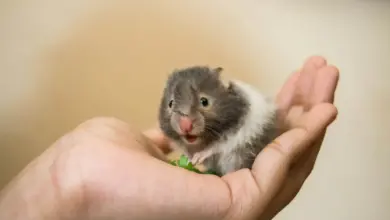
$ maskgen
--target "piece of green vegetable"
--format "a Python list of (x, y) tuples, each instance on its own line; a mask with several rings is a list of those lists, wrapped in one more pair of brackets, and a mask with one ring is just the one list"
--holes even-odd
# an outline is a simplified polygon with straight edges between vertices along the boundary
[(170, 164), (174, 165), (188, 170), (194, 172), (201, 174), (209, 174), (218, 175), (215, 172), (211, 171), (202, 172), (195, 167), (194, 166), (188, 159), (185, 155), (181, 155), (181, 157), (177, 160), (170, 161)]

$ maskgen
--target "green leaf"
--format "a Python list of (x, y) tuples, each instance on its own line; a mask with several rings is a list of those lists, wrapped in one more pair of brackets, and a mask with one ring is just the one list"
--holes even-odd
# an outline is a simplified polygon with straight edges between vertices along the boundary
[(178, 162), (180, 167), (186, 167), (188, 164), (188, 159), (185, 155), (181, 155), (180, 160), (179, 158), (179, 162)]
[(207, 170), (209, 171), (204, 172), (204, 174), (210, 174), (219, 176), (217, 173), (211, 170)]
[(195, 167), (188, 159), (185, 155), (181, 155), (180, 159), (178, 160), (169, 161), (169, 162), (171, 165), (180, 167), (188, 170), (194, 172), (201, 174), (206, 174), (219, 175), (215, 172), (210, 170), (203, 172), (202, 172)]
[(187, 166), (188, 169), (195, 169), (195, 168), (191, 162), (189, 162)]

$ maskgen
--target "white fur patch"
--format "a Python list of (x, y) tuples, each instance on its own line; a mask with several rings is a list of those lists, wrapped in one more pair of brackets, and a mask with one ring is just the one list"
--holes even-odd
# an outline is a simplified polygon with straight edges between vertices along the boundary
[(216, 143), (211, 148), (215, 149), (215, 153), (223, 153), (222, 158), (226, 154), (230, 153), (237, 148), (244, 145), (250, 140), (256, 136), (263, 133), (264, 125), (269, 122), (269, 121), (275, 113), (276, 108), (275, 104), (264, 95), (260, 92), (254, 87), (246, 83), (236, 80), (232, 82), (239, 88), (240, 88), (245, 95), (249, 104), (250, 104), (249, 111), (245, 117), (246, 117), (242, 127), (237, 132), (232, 134), (228, 134), (228, 139), (222, 142)]

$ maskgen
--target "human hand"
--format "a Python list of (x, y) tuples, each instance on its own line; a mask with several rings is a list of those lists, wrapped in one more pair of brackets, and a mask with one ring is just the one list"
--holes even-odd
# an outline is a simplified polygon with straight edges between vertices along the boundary
[[(326, 128), (335, 118), (337, 113), (336, 108), (331, 104), (337, 81), (337, 70), (320, 63), (321, 58), (313, 58), (304, 67), (302, 72), (293, 75), (283, 88), (277, 100), (286, 130), (276, 141), (268, 146), (260, 153), (251, 170), (245, 169), (227, 175), (221, 178), (211, 175), (197, 174), (164, 162), (165, 157), (160, 150), (165, 148), (167, 141), (159, 130), (153, 129), (142, 134), (121, 121), (104, 118), (87, 121), (63, 137), (27, 167), (0, 195), (0, 219), (160, 219), (270, 219), (284, 207), (295, 196), (312, 169), (320, 144), (312, 144), (321, 142)], [(305, 106), (305, 111), (295, 105)], [(323, 83), (318, 83), (321, 78)], [(38, 202), (33, 201), (38, 198)]]
[[(311, 127), (316, 123), (317, 117), (336, 117), (337, 113), (336, 109), (328, 104), (333, 104), (336, 89), (339, 77), (339, 71), (335, 66), (329, 65), (323, 57), (313, 56), (308, 59), (302, 68), (291, 75), (279, 93), (276, 101), (278, 106), (281, 126), (287, 131), (292, 129), (299, 128), (308, 129), (307, 124), (312, 123)], [(326, 127), (316, 135), (306, 141), (303, 145), (302, 149), (298, 148), (294, 149), (291, 156), (295, 158), (290, 161), (290, 168), (285, 178), (283, 186), (279, 190), (268, 207), (264, 215), (265, 219), (271, 219), (287, 205), (288, 205), (297, 194), (312, 171), (326, 131)]]

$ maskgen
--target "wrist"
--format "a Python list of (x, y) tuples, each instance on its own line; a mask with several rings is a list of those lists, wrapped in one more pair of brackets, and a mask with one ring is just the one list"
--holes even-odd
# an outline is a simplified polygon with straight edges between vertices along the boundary
[(10, 219), (17, 220), (21, 219), (26, 220), (62, 219), (66, 219), (77, 214), (73, 208), (75, 206), (69, 206), (74, 190), (64, 189), (63, 183), (58, 182), (56, 177), (59, 175), (56, 168), (53, 168), (57, 161), (54, 153), (54, 149), (49, 149), (33, 161), (0, 192), (0, 219)]

